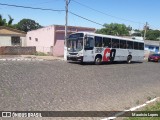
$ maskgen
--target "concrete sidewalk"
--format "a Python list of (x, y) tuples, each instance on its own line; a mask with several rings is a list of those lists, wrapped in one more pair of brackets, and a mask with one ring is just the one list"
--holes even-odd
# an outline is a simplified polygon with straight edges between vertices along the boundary
[(58, 60), (64, 60), (63, 57), (48, 56), (43, 56), (29, 55), (0, 55), (0, 60), (3, 61), (12, 61), (27, 60), (38, 60), (42, 61), (45, 60), (49, 61)]
[(27, 58), (34, 58), (46, 60), (52, 60), (50, 61), (55, 60), (64, 60), (64, 58), (63, 57), (49, 56), (43, 56), (29, 55), (21, 55), (22, 57)]

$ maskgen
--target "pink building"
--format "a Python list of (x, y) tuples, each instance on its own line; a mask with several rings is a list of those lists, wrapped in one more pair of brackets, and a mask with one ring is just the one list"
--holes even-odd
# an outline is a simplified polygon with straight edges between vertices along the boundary
[[(41, 52), (47, 53), (51, 55), (58, 56), (63, 56), (64, 54), (64, 42), (65, 30), (65, 26), (61, 25), (53, 25), (51, 26), (50, 26), (35, 30), (28, 32), (26, 37), (27, 41), (27, 46), (36, 46), (36, 51)], [(95, 32), (95, 28), (80, 27), (74, 26), (68, 26), (68, 34), (77, 32), (82, 31), (91, 32)]]

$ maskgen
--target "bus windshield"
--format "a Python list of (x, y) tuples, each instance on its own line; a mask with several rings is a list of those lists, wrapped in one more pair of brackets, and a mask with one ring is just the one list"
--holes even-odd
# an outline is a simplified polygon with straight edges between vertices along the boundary
[(82, 50), (83, 48), (83, 37), (78, 34), (74, 34), (74, 36), (72, 35), (70, 35), (68, 40), (67, 41), (67, 50), (70, 52), (77, 52)]

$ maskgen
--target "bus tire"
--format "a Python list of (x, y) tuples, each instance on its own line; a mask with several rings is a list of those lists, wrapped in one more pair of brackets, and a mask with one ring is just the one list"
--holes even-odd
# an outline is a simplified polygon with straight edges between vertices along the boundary
[(81, 66), (82, 65), (84, 65), (86, 64), (82, 61), (80, 61)]
[(132, 56), (130, 54), (127, 58), (127, 62), (129, 65), (132, 61)]
[(102, 57), (98, 56), (95, 58), (95, 65), (100, 65), (102, 62)]

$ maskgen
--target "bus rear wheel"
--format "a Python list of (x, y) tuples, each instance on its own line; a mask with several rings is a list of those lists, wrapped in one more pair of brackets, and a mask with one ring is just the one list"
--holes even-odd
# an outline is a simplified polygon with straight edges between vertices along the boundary
[(132, 59), (132, 56), (128, 56), (127, 59), (127, 63), (130, 64)]
[(100, 65), (102, 62), (102, 58), (100, 57), (96, 57), (95, 59), (95, 63), (96, 65)]

